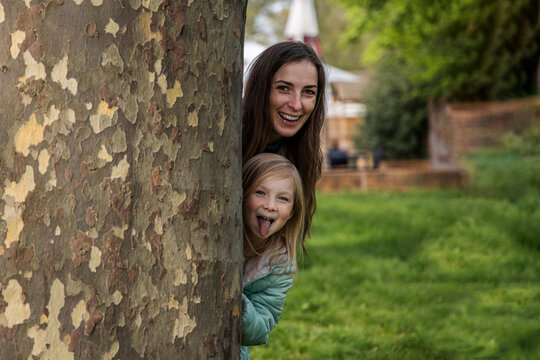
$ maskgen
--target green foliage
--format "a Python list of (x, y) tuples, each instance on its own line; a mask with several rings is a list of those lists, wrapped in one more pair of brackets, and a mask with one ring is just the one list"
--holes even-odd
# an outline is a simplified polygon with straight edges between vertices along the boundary
[[(271, 333), (269, 345), (253, 347), (251, 351), (253, 359), (378, 359), (399, 360), (538, 359), (540, 346), (537, 340), (540, 333), (540, 200), (538, 195), (528, 207), (525, 202), (534, 189), (539, 190), (540, 185), (533, 175), (540, 172), (540, 160), (520, 156), (511, 152), (490, 152), (475, 155), (469, 164), (476, 169), (472, 188), (465, 191), (419, 191), (404, 193), (362, 193), (318, 194), (318, 209), (312, 230), (312, 237), (307, 243), (309, 254), (300, 266), (298, 278), (289, 294), (278, 327)], [(506, 185), (502, 188), (495, 184), (504, 176)], [(519, 186), (530, 190), (518, 193)]]
[(369, 64), (377, 63), (389, 54), (408, 65), (408, 75), (415, 84), (424, 84), (425, 96), (432, 98), (443, 97), (452, 101), (479, 100), (495, 100), (526, 95), (535, 92), (536, 71), (540, 52), (539, 6), (537, 1), (525, 0), (508, 1), (478, 0), (405, 1), (401, 0), (341, 0), (347, 9), (349, 17), (353, 23), (347, 34), (348, 39), (356, 40), (367, 34), (372, 35), (364, 53), (364, 61)]
[(360, 124), (355, 139), (357, 150), (375, 151), (377, 146), (382, 146), (385, 158), (389, 159), (412, 158), (421, 158), (426, 156), (426, 141), (428, 125), (427, 101), (419, 93), (404, 73), (401, 67), (388, 60), (377, 68), (376, 79), (369, 88), (365, 102), (368, 110), (364, 122)]
[(515, 132), (511, 132), (505, 135), (502, 140), (506, 147), (510, 150), (515, 151), (522, 155), (529, 156), (540, 156), (540, 123), (539, 123), (532, 126), (526, 131), (521, 134), (516, 134)]

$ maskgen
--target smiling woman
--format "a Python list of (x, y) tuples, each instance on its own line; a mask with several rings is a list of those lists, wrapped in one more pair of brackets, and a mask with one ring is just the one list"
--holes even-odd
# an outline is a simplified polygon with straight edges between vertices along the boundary
[(306, 214), (304, 228), (299, 244), (304, 250), (303, 240), (308, 233), (315, 208), (315, 185), (321, 173), (322, 155), (320, 148), (320, 133), (324, 122), (326, 78), (322, 62), (311, 47), (301, 42), (285, 41), (273, 45), (262, 52), (250, 66), (248, 79), (246, 83), (243, 110), (242, 150), (244, 163), (259, 153), (268, 152), (281, 154), (292, 162), (297, 168), (303, 183), (306, 206)]

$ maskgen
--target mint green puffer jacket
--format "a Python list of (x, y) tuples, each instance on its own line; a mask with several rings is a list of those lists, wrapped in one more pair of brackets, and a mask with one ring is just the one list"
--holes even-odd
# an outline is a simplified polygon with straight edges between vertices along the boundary
[(242, 324), (241, 359), (244, 360), (250, 359), (249, 350), (249, 346), (265, 344), (268, 342), (269, 333), (277, 324), (285, 302), (286, 294), (293, 284), (293, 275), (283, 262), (270, 268), (268, 267), (262, 271), (255, 272), (256, 276), (244, 284), (243, 293), (243, 303)]

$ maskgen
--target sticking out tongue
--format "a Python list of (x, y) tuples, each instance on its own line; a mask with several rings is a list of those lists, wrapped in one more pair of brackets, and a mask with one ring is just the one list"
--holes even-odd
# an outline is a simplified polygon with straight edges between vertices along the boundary
[(271, 224), (271, 221), (269, 220), (264, 219), (260, 217), (256, 218), (258, 219), (259, 230), (261, 237), (264, 237), (268, 232), (269, 228)]

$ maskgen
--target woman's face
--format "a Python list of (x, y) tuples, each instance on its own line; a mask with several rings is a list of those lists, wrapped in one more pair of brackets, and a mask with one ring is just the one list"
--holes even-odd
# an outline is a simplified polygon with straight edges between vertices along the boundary
[(272, 78), (269, 102), (269, 113), (272, 124), (273, 132), (269, 141), (275, 141), (282, 137), (290, 137), (296, 134), (302, 127), (309, 117), (315, 106), (317, 95), (318, 74), (315, 65), (309, 61), (294, 62), (285, 64), (279, 68)]

